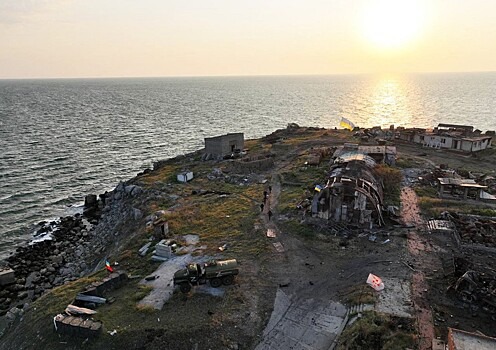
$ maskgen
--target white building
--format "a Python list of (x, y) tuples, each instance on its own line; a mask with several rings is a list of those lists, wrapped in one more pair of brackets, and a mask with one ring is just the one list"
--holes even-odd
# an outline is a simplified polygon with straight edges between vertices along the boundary
[(406, 129), (400, 132), (399, 138), (421, 144), (425, 147), (444, 149), (449, 149), (458, 150), (466, 152), (477, 152), (489, 148), (492, 143), (492, 136), (488, 135), (484, 135), (473, 131), (473, 127), (469, 126), (446, 124), (439, 124), (439, 126), (433, 130)]

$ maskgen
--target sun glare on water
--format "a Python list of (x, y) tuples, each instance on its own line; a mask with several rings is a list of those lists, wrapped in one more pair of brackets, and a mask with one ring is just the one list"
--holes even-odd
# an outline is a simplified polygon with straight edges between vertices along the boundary
[(421, 2), (417, 1), (403, 0), (374, 0), (369, 3), (364, 12), (362, 24), (365, 36), (375, 47), (388, 49), (395, 48), (404, 46), (416, 39), (423, 28), (424, 13)]

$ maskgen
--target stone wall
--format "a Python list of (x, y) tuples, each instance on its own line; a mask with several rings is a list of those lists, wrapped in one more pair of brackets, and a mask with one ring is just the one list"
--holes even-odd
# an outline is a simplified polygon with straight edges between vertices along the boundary
[(269, 156), (263, 156), (259, 158), (244, 159), (240, 160), (235, 160), (230, 162), (228, 167), (229, 167), (230, 172), (241, 174), (255, 173), (268, 170), (272, 168), (275, 164), (273, 158)]

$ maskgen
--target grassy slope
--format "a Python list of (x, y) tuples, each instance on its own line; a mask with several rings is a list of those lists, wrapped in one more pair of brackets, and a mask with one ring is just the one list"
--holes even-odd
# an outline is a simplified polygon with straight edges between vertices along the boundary
[[(191, 348), (199, 338), (203, 342), (201, 348), (206, 347), (218, 348), (220, 344), (227, 345), (232, 339), (245, 340), (247, 346), (257, 339), (253, 336), (259, 332), (269, 314), (274, 288), (269, 281), (259, 277), (265, 270), (265, 265), (271, 261), (270, 243), (261, 230), (258, 212), (263, 186), (259, 184), (239, 185), (207, 180), (206, 175), (215, 167), (223, 166), (223, 163), (199, 162), (199, 154), (167, 162), (159, 169), (136, 179), (144, 186), (164, 194), (161, 198), (146, 200), (147, 214), (174, 206), (168, 217), (171, 232), (180, 235), (194, 233), (200, 236), (200, 244), (208, 246), (204, 254), (213, 255), (218, 253), (217, 247), (223, 244), (229, 245), (223, 256), (237, 258), (242, 264), (242, 272), (238, 280), (239, 286), (228, 290), (224, 299), (199, 294), (186, 298), (176, 293), (161, 311), (136, 309), (136, 303), (147, 292), (137, 285), (137, 280), (130, 280), (124, 287), (111, 293), (116, 299), (115, 303), (99, 308), (96, 318), (104, 322), (105, 332), (116, 329), (118, 333), (113, 337), (105, 334), (93, 341), (60, 336), (53, 332), (52, 317), (64, 309), (82, 287), (105, 273), (87, 277), (60, 287), (36, 301), (19, 326), (2, 340), (10, 348), (46, 348), (57, 349), (80, 348), (96, 349), (141, 348)], [(296, 130), (294, 138), (284, 134), (283, 141), (273, 145), (259, 140), (248, 140), (246, 146), (252, 154), (272, 151), (281, 155), (280, 161), (292, 151), (297, 150), (293, 159), (281, 169), (283, 185), (280, 200), (279, 213), (290, 213), (298, 202), (305, 197), (305, 189), (325, 179), (327, 159), (318, 167), (305, 167), (304, 162), (311, 146), (318, 146), (320, 137), (336, 145), (349, 140), (350, 134), (346, 132)], [(151, 236), (143, 228), (134, 232), (130, 243), (117, 259), (123, 268), (133, 275), (148, 275), (159, 265), (137, 256), (136, 251)], [(193, 170), (196, 179), (187, 184), (176, 184), (175, 173), (184, 170)], [(191, 193), (198, 189), (226, 192), (231, 194), (223, 197), (214, 194), (202, 196)], [(297, 221), (291, 220), (285, 224), (292, 227), (286, 231), (305, 235)], [(179, 200), (171, 200), (168, 195), (180, 196)], [(243, 324), (248, 325), (252, 330), (241, 329)]]

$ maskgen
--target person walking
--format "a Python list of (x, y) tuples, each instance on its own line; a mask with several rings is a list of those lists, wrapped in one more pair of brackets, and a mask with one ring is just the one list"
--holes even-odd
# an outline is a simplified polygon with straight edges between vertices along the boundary
[(269, 209), (268, 213), (268, 217), (269, 221), (270, 221), (273, 214), (271, 210)]
[(263, 214), (264, 207), (264, 203), (261, 203), (260, 206), (261, 211)]

